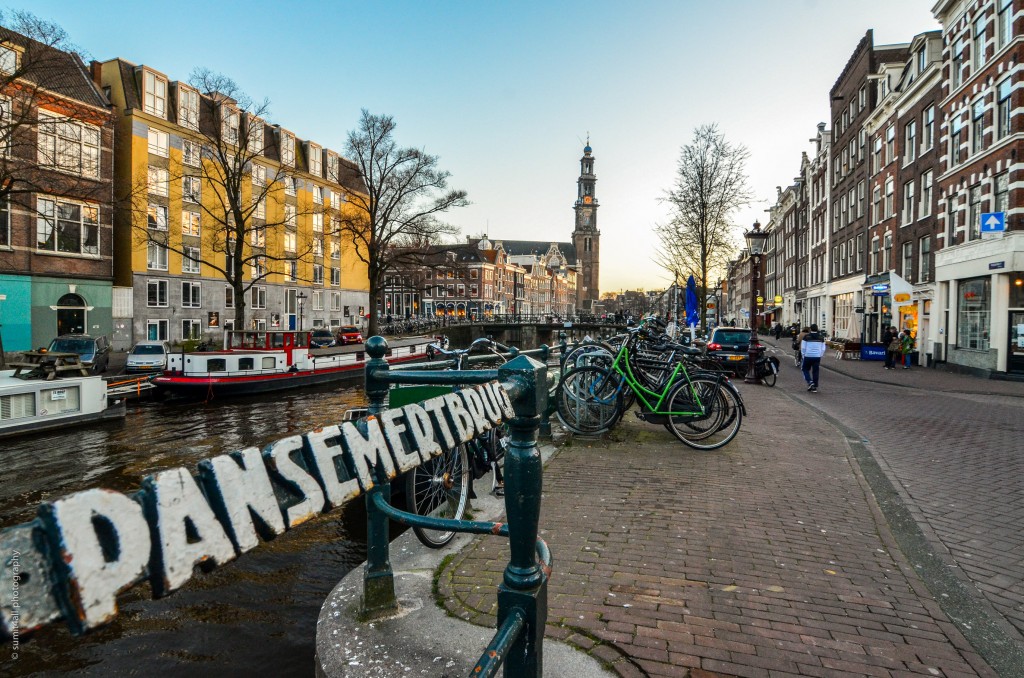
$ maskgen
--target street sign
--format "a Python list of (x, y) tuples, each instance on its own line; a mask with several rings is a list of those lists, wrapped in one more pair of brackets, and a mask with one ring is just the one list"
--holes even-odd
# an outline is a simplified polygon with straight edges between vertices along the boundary
[(1006, 230), (1005, 217), (1005, 212), (993, 212), (991, 213), (982, 213), (980, 217), (981, 233), (987, 233), (1002, 232)]

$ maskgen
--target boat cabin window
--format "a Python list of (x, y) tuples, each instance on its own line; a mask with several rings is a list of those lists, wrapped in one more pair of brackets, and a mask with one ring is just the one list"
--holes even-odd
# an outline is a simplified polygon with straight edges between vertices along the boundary
[(275, 333), (269, 336), (271, 340), (270, 345), (271, 348), (283, 348), (285, 335), (281, 333)]
[(246, 357), (242, 358), (239, 358), (238, 364), (239, 370), (250, 370), (254, 369), (254, 359), (251, 357)]
[(309, 347), (310, 339), (310, 332), (298, 332), (295, 336), (295, 347)]
[(80, 395), (78, 386), (70, 386), (66, 387), (49, 389), (43, 389), (40, 394), (41, 402), (46, 410), (51, 414), (70, 412), (76, 412), (80, 410)]
[(21, 393), (10, 395), (0, 396), (0, 420), (16, 419), (35, 416), (36, 412), (35, 393)]
[(226, 371), (226, 360), (222, 358), (212, 358), (207, 360), (207, 372), (219, 372)]
[(276, 358), (270, 356), (266, 356), (268, 357), (263, 357), (262, 362), (262, 369), (273, 369), (276, 365)]

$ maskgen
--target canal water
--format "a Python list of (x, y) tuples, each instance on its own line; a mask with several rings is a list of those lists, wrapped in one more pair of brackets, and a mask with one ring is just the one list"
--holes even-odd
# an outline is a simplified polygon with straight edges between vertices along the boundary
[[(322, 600), (346, 573), (365, 560), (365, 515), (360, 501), (314, 519), (212, 572), (198, 574), (186, 586), (167, 598), (152, 601), (148, 585), (139, 585), (119, 599), (120, 615), (113, 624), (83, 637), (72, 637), (62, 625), (45, 629), (21, 644), (19, 659), (12, 661), (6, 646), (0, 646), (0, 676), (63, 674), (107, 676), (158, 675), (214, 676), (237, 675), (311, 676), (313, 672), (316, 622)], [(39, 503), (83, 489), (101, 487), (128, 492), (137, 490), (143, 475), (182, 465), (194, 473), (199, 460), (249, 446), (261, 447), (276, 439), (340, 421), (345, 408), (363, 404), (361, 388), (332, 386), (292, 393), (217, 400), (208, 403), (148, 401), (129, 406), (126, 420), (0, 442), (0, 526), (6, 527), (32, 518)]]

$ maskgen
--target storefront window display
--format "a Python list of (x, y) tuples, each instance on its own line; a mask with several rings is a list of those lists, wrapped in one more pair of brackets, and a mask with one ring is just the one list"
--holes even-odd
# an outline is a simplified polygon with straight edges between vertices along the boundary
[(964, 280), (960, 282), (958, 293), (958, 348), (965, 349), (988, 350), (990, 346), (991, 310), (991, 283), (989, 277)]
[(918, 333), (918, 306), (915, 304), (902, 306), (899, 310), (900, 320), (899, 328), (904, 329), (909, 329), (912, 336), (916, 338)]

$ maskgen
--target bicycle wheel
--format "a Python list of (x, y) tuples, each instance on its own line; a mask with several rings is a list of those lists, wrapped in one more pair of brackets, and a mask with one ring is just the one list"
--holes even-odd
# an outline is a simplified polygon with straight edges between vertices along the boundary
[(603, 433), (616, 423), (622, 414), (622, 395), (619, 387), (620, 381), (618, 376), (596, 366), (586, 366), (571, 370), (563, 375), (556, 393), (556, 413), (560, 421), (572, 432), (585, 435)]
[(688, 382), (682, 382), (674, 387), (668, 398), (668, 422), (666, 426), (681, 442), (697, 450), (713, 450), (728, 444), (737, 434), (742, 423), (742, 409), (733, 392), (712, 379), (698, 377)]
[(777, 380), (777, 375), (775, 370), (769, 365), (765, 365), (763, 372), (760, 376), (762, 383), (769, 387), (774, 387)]
[[(466, 445), (460, 445), (424, 463), (407, 473), (406, 482), (407, 509), (418, 515), (442, 518), (461, 519), (464, 514), (468, 498), (469, 469)], [(422, 544), (430, 548), (442, 548), (454, 538), (455, 532), (428, 529), (414, 526), (413, 531)]]

